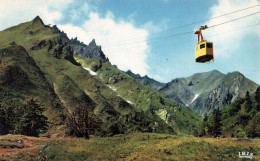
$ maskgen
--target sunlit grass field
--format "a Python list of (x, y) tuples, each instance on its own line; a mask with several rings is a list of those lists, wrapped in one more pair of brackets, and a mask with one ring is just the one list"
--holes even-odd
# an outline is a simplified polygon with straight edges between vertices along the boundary
[(227, 138), (201, 138), (186, 136), (182, 136), (148, 133), (133, 133), (135, 134), (121, 135), (104, 138), (92, 138), (88, 140), (77, 138), (52, 138), (48, 139), (44, 138), (32, 138), (41, 143), (36, 145), (40, 147), (37, 155), (35, 155), (28, 157), (29, 151), (27, 154), (23, 154), (23, 159), (42, 160), (60, 161), (83, 160), (156, 160), (174, 160), (178, 161), (195, 160), (208, 160), (212, 161), (216, 160), (239, 160), (239, 152), (249, 152), (254, 154), (253, 159), (259, 160), (260, 148), (260, 140), (258, 139), (251, 140), (247, 139)]

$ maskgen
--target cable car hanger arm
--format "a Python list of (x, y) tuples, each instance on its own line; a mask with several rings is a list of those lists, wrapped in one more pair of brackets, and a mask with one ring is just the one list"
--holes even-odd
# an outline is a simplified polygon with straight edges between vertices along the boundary
[[(201, 30), (204, 30), (208, 28), (208, 26), (206, 25), (204, 26), (202, 26), (198, 29), (200, 30), (195, 31), (194, 34), (198, 34), (198, 44), (201, 42), (205, 41), (204, 40)], [(200, 41), (200, 39), (201, 39), (201, 40)]]

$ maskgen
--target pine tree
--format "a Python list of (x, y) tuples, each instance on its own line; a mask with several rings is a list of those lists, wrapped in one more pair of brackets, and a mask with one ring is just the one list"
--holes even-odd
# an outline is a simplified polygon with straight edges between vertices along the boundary
[(232, 116), (234, 116), (241, 110), (241, 106), (244, 102), (244, 99), (241, 98), (239, 99), (238, 100), (233, 103), (235, 104), (232, 104), (229, 110), (229, 114)]
[(217, 110), (214, 110), (213, 115), (212, 130), (212, 135), (215, 137), (217, 137), (221, 135), (222, 133), (221, 126), (222, 128), (222, 122), (221, 124), (222, 118), (220, 117), (222, 117), (221, 113), (219, 109), (215, 109)]
[(246, 113), (239, 113), (238, 118), (238, 125), (239, 123), (242, 127), (244, 129), (247, 125), (250, 119), (251, 119), (250, 114)]
[(199, 137), (204, 136), (206, 135), (207, 119), (208, 121), (208, 119), (207, 115), (206, 115), (203, 120), (202, 124), (199, 126), (198, 131), (198, 136), (201, 136)]
[(260, 137), (260, 112), (258, 112), (249, 122), (247, 126), (248, 136), (253, 138), (258, 137)]
[(257, 112), (259, 112), (260, 110), (260, 86), (258, 86), (258, 88), (256, 90), (255, 94), (256, 108)]
[(5, 117), (5, 113), (4, 109), (0, 106), (0, 135), (3, 135), (7, 133), (6, 130), (7, 126), (6, 128), (6, 121), (7, 121)]
[(16, 127), (16, 132), (25, 135), (34, 136), (38, 136), (41, 131), (43, 132), (47, 131), (48, 127), (47, 117), (46, 117), (42, 114), (45, 109), (40, 105), (37, 102), (37, 100), (32, 99), (29, 101), (24, 105), (20, 107), (22, 114), (19, 122)]
[(0, 135), (2, 135), (13, 132), (13, 131), (15, 120), (14, 108), (11, 106), (6, 106), (8, 107), (3, 106), (1, 107), (0, 105)]
[(253, 103), (252, 102), (248, 91), (246, 92), (245, 101), (245, 109), (248, 114), (249, 112), (250, 111), (251, 111), (253, 107)]

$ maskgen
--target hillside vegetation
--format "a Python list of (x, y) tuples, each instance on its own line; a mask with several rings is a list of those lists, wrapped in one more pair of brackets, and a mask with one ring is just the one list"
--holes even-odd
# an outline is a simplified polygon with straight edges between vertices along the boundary
[(255, 94), (250, 96), (248, 91), (245, 98), (241, 98), (237, 100), (233, 103), (227, 106), (221, 110), (215, 110), (209, 118), (205, 116), (204, 120), (200, 126), (199, 131), (199, 136), (205, 136), (203, 135), (214, 136), (220, 136), (220, 135), (232, 137), (249, 137), (251, 138), (260, 137), (260, 85), (255, 92)]
[[(99, 59), (88, 59), (85, 63), (81, 65), (74, 59), (73, 55), (75, 51), (73, 47), (79, 48), (81, 44), (77, 43), (71, 46), (74, 42), (59, 32), (54, 28), (44, 25), (39, 16), (31, 21), (12, 27), (0, 32), (0, 71), (1, 69), (0, 78), (0, 101), (2, 113), (7, 113), (11, 109), (18, 112), (29, 100), (37, 100), (38, 104), (45, 109), (43, 113), (48, 119), (49, 129), (48, 134), (63, 136), (67, 134), (78, 136), (87, 136), (83, 133), (93, 134), (101, 136), (108, 136), (121, 133), (141, 132), (174, 133), (192, 134), (197, 127), (200, 117), (186, 107), (168, 99), (159, 93), (134, 81), (131, 77), (125, 74), (112, 66), (107, 59), (102, 61)], [(84, 54), (88, 53), (93, 50), (102, 55), (100, 50), (96, 50), (94, 41), (90, 46), (92, 50), (85, 50)], [(81, 118), (81, 112), (84, 108), (87, 117), (85, 120)], [(88, 67), (99, 74), (97, 76), (83, 68)], [(17, 119), (15, 115), (13, 116), (5, 115), (3, 119), (8, 120), (8, 118)], [(15, 133), (15, 127), (11, 130), (3, 132), (5, 133)]]
[(102, 63), (99, 59), (91, 58), (93, 59), (84, 59), (77, 57), (76, 59), (84, 68), (88, 68), (93, 71), (97, 73), (97, 77), (106, 85), (116, 93), (122, 98), (134, 107), (137, 111), (145, 113), (146, 115), (150, 115), (150, 119), (154, 119), (157, 115), (162, 120), (168, 124), (169, 126), (173, 127), (174, 131), (179, 132), (184, 132), (192, 135), (197, 126), (195, 122), (200, 121), (200, 118), (192, 111), (186, 107), (166, 98), (158, 92), (146, 86), (136, 82), (133, 78), (123, 72), (119, 70), (115, 67), (109, 62)]

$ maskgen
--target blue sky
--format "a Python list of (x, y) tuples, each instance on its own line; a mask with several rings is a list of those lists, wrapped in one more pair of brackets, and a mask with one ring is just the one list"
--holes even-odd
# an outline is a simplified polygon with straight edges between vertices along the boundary
[[(0, 9), (1, 13), (0, 18), (0, 30), (32, 19), (38, 14), (46, 24), (57, 24), (59, 28), (65, 31), (69, 37), (75, 37), (87, 44), (94, 38), (97, 44), (101, 46), (106, 56), (122, 70), (131, 70), (135, 73), (148, 76), (162, 82), (167, 82), (178, 77), (185, 77), (190, 76), (196, 73), (207, 72), (216, 69), (225, 74), (229, 72), (238, 71), (257, 83), (260, 84), (260, 26), (260, 14), (258, 14), (209, 29), (204, 32), (204, 38), (214, 43), (215, 51), (215, 58), (214, 62), (201, 64), (195, 62), (194, 49), (196, 45), (197, 37), (192, 33), (184, 35), (161, 38), (197, 29), (202, 25), (206, 25), (211, 26), (260, 11), (260, 6), (225, 16), (169, 31), (167, 30), (177, 27), (207, 19), (259, 4), (260, 0), (37, 0), (15, 0), (11, 1), (5, 0), (0, 0), (1, 4)], [(246, 26), (257, 25), (252, 27)]]

